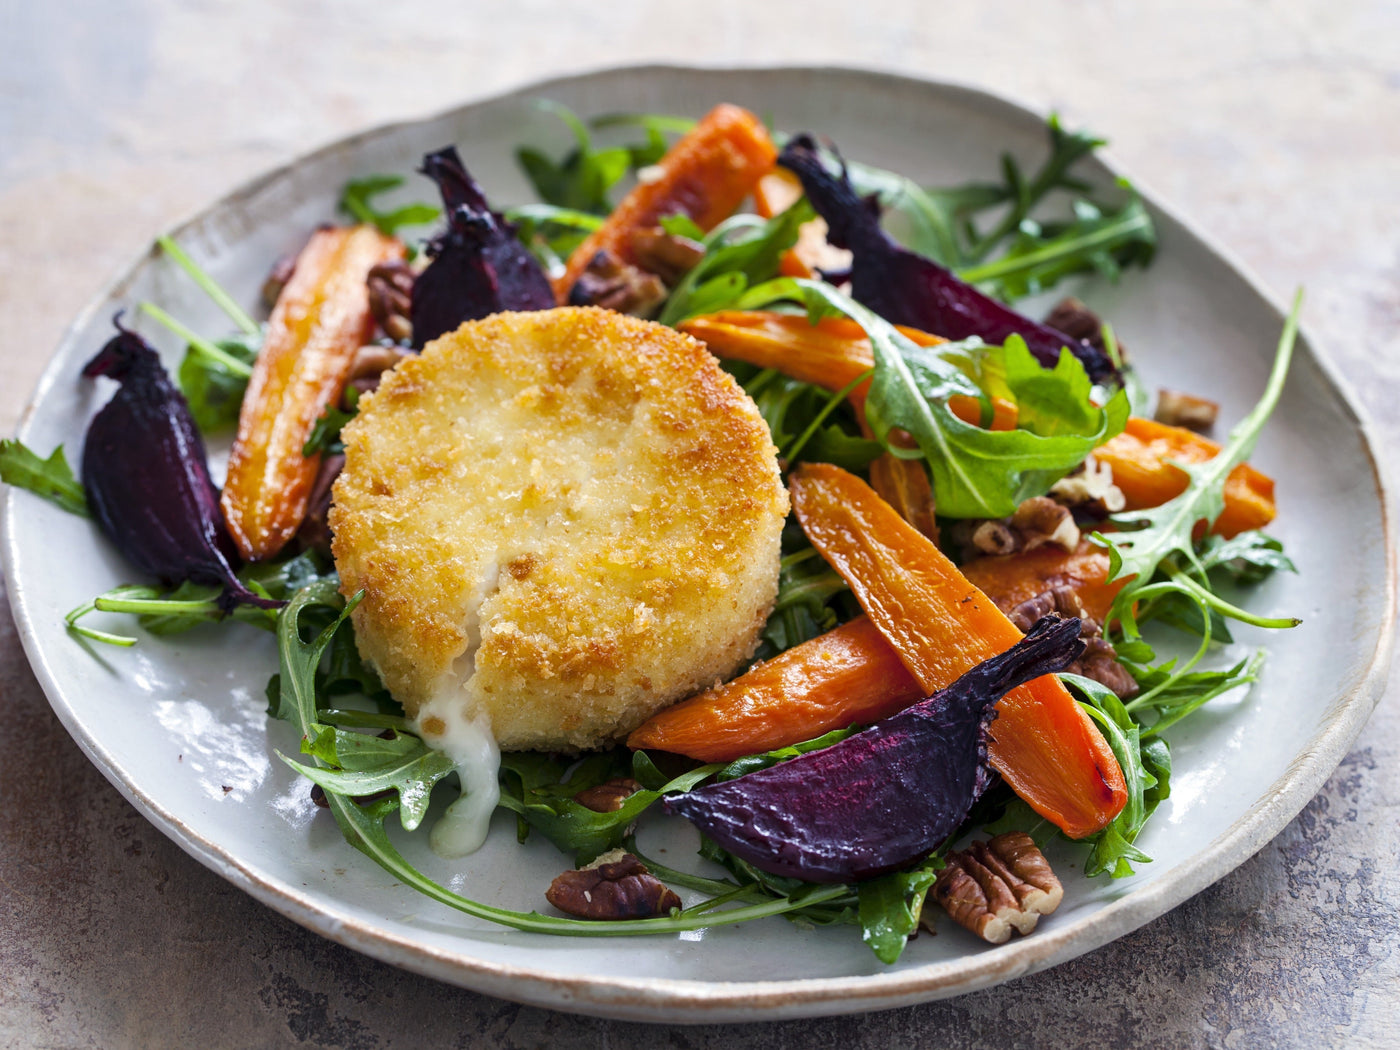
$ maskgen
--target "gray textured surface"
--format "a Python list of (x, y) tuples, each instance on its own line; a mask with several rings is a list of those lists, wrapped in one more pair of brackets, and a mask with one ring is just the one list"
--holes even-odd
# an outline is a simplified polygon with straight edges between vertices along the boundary
[[(1005, 2), (986, 4), (656, 3), (477, 5), (276, 4), (69, 3), (47, 6), (0, 0), (0, 36), (10, 44), (0, 75), (0, 432), (9, 432), (60, 329), (113, 269), (145, 245), (152, 233), (256, 171), (367, 123), (420, 114), (541, 75), (629, 61), (836, 62), (942, 75), (1017, 94), (1108, 135), (1121, 162), (1249, 263), (1281, 297), (1302, 282), (1310, 292), (1306, 318), (1370, 409), (1392, 462), (1400, 451), (1400, 4), (1343, 2), (1119, 4)], [(1216, 886), (1138, 932), (1072, 963), (993, 991), (870, 1017), (739, 1028), (664, 1029), (576, 1018), (492, 1000), (399, 972), (301, 931), (206, 871), (148, 826), (87, 763), (47, 709), (0, 603), (0, 1046), (624, 1047), (970, 1046), (1392, 1046), (1400, 1023), (1400, 876), (1400, 682), (1395, 685), (1328, 786), (1274, 842)]]

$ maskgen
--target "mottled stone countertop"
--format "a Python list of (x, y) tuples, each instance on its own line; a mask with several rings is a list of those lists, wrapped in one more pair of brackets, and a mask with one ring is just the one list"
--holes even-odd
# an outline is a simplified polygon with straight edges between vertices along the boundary
[[(258, 171), (364, 125), (419, 115), (549, 74), (645, 60), (708, 64), (835, 63), (946, 77), (1011, 93), (1106, 135), (1119, 162), (1249, 264), (1281, 299), (1301, 282), (1310, 292), (1305, 318), (1371, 415), (1390, 463), (1400, 460), (1400, 8), (1393, 0), (1218, 0), (1101, 4), (1081, 0), (847, 4), (818, 0), (570, 3), (175, 3), (170, 0), (69, 0), (61, 4), (0, 3), (0, 318), (0, 433), (9, 433), (62, 328), (105, 279), (164, 227)], [(725, 1028), (659, 1028), (580, 1018), (483, 997), (390, 968), (300, 929), (207, 871), (146, 823), (83, 757), (51, 713), (21, 653), (6, 603), (0, 608), (0, 1047), (694, 1047), (977, 1047), (1394, 1046), (1400, 1026), (1400, 683), (1394, 685), (1327, 786), (1275, 840), (1217, 885), (1127, 937), (1054, 970), (946, 1002), (856, 1018)]]

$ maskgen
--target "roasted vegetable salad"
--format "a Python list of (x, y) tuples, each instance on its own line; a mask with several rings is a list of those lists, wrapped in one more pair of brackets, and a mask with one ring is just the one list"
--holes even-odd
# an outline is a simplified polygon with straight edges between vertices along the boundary
[[(350, 843), (402, 882), (459, 911), (520, 930), (579, 936), (660, 935), (781, 915), (812, 924), (855, 924), (880, 960), (893, 964), (936, 900), (961, 924), (990, 941), (1029, 931), (1063, 894), (1037, 846), (1053, 834), (1084, 844), (1084, 877), (1124, 877), (1149, 860), (1137, 840), (1171, 786), (1170, 727), (1209, 701), (1257, 680), (1264, 653), (1219, 669), (1209, 659), (1233, 621), (1278, 629), (1298, 622), (1259, 617), (1223, 597), (1219, 586), (1293, 568), (1279, 542), (1260, 531), (1275, 516), (1273, 482), (1246, 462), (1282, 389), (1296, 333), (1296, 305), (1258, 405), (1220, 443), (1183, 426), (1147, 419), (1139, 383), (1110, 326), (1079, 302), (1023, 313), (1016, 304), (1075, 274), (1116, 281), (1152, 261), (1152, 220), (1129, 186), (1091, 187), (1077, 170), (1102, 142), (1049, 122), (1047, 157), (1027, 174), (1008, 156), (997, 180), (933, 188), (845, 157), (814, 128), (775, 133), (745, 109), (722, 104), (697, 121), (653, 114), (584, 119), (550, 103), (575, 137), (562, 157), (525, 144), (517, 157), (540, 199), (502, 208), (470, 174), (471, 142), (421, 158), (443, 204), (378, 205), (405, 177), (365, 172), (339, 201), (350, 225), (323, 227), (269, 279), (269, 320), (232, 300), (170, 239), (161, 247), (230, 316), (231, 334), (197, 335), (155, 304), (139, 303), (84, 372), (123, 384), (89, 426), (78, 479), (59, 448), (46, 458), (12, 440), (0, 444), (0, 477), (73, 513), (88, 514), (143, 580), (96, 597), (68, 618), (75, 639), (128, 646), (136, 637), (93, 626), (95, 612), (132, 613), (152, 636), (232, 622), (276, 632), (281, 664), (268, 686), (269, 715), (296, 727), (302, 754), (282, 757), (309, 780)], [(398, 704), (356, 646), (350, 619), (363, 594), (343, 594), (328, 545), (326, 508), (345, 460), (340, 435), (382, 376), (445, 334), (492, 314), (597, 307), (678, 328), (709, 347), (767, 423), (794, 511), (783, 531), (775, 601), (743, 673), (615, 730), (626, 745), (580, 755), (497, 750), (498, 767), (467, 769)], [(515, 815), (518, 836), (544, 835), (576, 869), (539, 874), (556, 913), (517, 912), (461, 897), (412, 867), (388, 837), (389, 818), (418, 829), (435, 801), (501, 808)], [(682, 871), (645, 856), (635, 836), (669, 815), (699, 828), (701, 863)], [(173, 380), (133, 325), (144, 315), (187, 345)], [(233, 441), (222, 493), (210, 477), (204, 441)], [(1187, 657), (1159, 660), (1155, 648), (1173, 637), (1193, 639)], [(1174, 420), (1208, 425), (1214, 414), (1166, 409)]]

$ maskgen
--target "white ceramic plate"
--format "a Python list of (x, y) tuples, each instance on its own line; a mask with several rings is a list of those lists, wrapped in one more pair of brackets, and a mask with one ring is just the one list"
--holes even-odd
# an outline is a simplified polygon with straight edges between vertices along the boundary
[[(1382, 487), (1365, 426), (1305, 338), (1280, 406), (1253, 461), (1277, 479), (1282, 514), (1275, 528), (1302, 571), (1272, 579), (1247, 598), (1257, 612), (1302, 615), (1306, 623), (1285, 637), (1238, 633), (1242, 642), (1269, 646), (1268, 670), (1252, 694), (1203, 711), (1170, 735), (1176, 767), (1172, 794), (1139, 843), (1157, 860), (1128, 881), (1086, 880), (1076, 875), (1077, 852), (1064, 848), (1053, 855), (1068, 889), (1063, 906), (1033, 936), (989, 949), (954, 927), (912, 943), (896, 967), (880, 966), (851, 927), (808, 931), (779, 920), (677, 938), (569, 939), (522, 934), (478, 923), (399, 886), (347, 844), (272, 751), (296, 751), (290, 728), (264, 718), (263, 687), (276, 662), (270, 638), (248, 629), (204, 630), (123, 650), (85, 648), (63, 631), (63, 613), (132, 575), (92, 526), (24, 493), (5, 493), (4, 567), (24, 646), (59, 718), (110, 782), (191, 855), (275, 909), (326, 936), (394, 964), (495, 995), (557, 1008), (630, 1019), (684, 1021), (786, 1018), (900, 1006), (984, 987), (1073, 958), (1156, 917), (1233, 869), (1286, 825), (1335, 767), (1378, 699), (1389, 660), (1394, 602), (1391, 534)], [(641, 67), (573, 77), (336, 143), (250, 184), (174, 231), (176, 237), (239, 301), (251, 305), (270, 262), (331, 216), (336, 194), (347, 178), (378, 172), (410, 172), (425, 151), (454, 141), (496, 203), (530, 200), (512, 153), (521, 142), (565, 147), (565, 132), (532, 101), (551, 97), (586, 115), (627, 110), (698, 114), (721, 99), (746, 105), (788, 130), (810, 129), (833, 138), (846, 154), (937, 184), (986, 176), (1006, 149), (1029, 160), (1043, 153), (1043, 116), (971, 89), (855, 71), (807, 69), (733, 71)], [(1259, 394), (1282, 323), (1281, 311), (1234, 262), (1155, 203), (1161, 250), (1150, 272), (1132, 272), (1117, 288), (1093, 283), (1082, 294), (1113, 322), (1147, 377), (1220, 399), (1225, 425), (1241, 417)], [(86, 422), (112, 391), (79, 378), (79, 369), (108, 336), (113, 312), (149, 297), (202, 332), (224, 332), (225, 319), (168, 261), (148, 253), (97, 298), (67, 332), (26, 413), (20, 437), (43, 452), (62, 441), (76, 460)], [(511, 821), (501, 814), (483, 852), (452, 866), (407, 843), (409, 856), (458, 893), (513, 908), (542, 906), (542, 889), (566, 861), (543, 841), (517, 847)], [(650, 846), (682, 865), (691, 846), (683, 830)], [(173, 365), (177, 346), (158, 337)], [(421, 181), (412, 196), (432, 196)]]

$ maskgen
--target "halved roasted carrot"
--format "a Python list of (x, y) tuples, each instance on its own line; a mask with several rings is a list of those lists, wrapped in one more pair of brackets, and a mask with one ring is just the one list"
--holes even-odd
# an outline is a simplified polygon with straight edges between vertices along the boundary
[(696, 695), (653, 716), (628, 737), (628, 747), (663, 750), (708, 762), (725, 761), (811, 739), (829, 731), (885, 718), (927, 695), (869, 619), (862, 616), (767, 660), (737, 678)]
[(374, 331), (365, 281), (373, 265), (403, 257), (404, 245), (369, 225), (318, 229), (297, 258), (294, 273), (277, 300), (242, 405), (221, 502), (230, 534), (243, 557), (254, 562), (275, 556), (300, 526), (321, 458), (302, 453), (318, 418), (342, 392), (356, 352)]
[(1128, 580), (1119, 579), (1107, 584), (1110, 561), (1107, 551), (1083, 539), (1073, 552), (1051, 545), (1007, 555), (979, 557), (963, 564), (959, 569), (970, 583), (1003, 609), (1012, 608), (1043, 593), (1050, 588), (1065, 587), (1074, 591), (1087, 613), (1102, 625), (1117, 594)]
[[(1138, 417), (1130, 417), (1123, 432), (1093, 451), (1096, 459), (1111, 466), (1115, 485), (1123, 492), (1128, 511), (1157, 507), (1182, 493), (1188, 485), (1188, 476), (1171, 461), (1193, 464), (1206, 461), (1218, 454), (1222, 446), (1189, 430)], [(1210, 530), (1227, 538), (1247, 530), (1261, 528), (1274, 519), (1276, 511), (1273, 480), (1247, 464), (1239, 464), (1227, 477), (1224, 493), (1226, 508)]]
[[(826, 317), (813, 326), (804, 316), (762, 311), (724, 311), (687, 319), (677, 327), (705, 343), (716, 356), (776, 369), (792, 377), (833, 391), (841, 389), (874, 366), (873, 352), (862, 328), (850, 319)], [(1016, 404), (1000, 398), (993, 398), (994, 414), (990, 430), (1014, 430), (1017, 416)], [(966, 423), (981, 424), (981, 405), (975, 398), (960, 396), (950, 399), (949, 408)], [(900, 326), (899, 330), (919, 346), (934, 346), (947, 340), (916, 329)], [(869, 383), (858, 386), (851, 396), (853, 404), (862, 409)]]
[[(902, 519), (859, 478), (830, 464), (803, 464), (790, 480), (794, 509), (808, 537), (848, 584), (868, 615), (928, 694), (944, 687), (973, 666), (1016, 643), (1023, 635), (930, 541)], [(1128, 797), (1121, 767), (1091, 719), (1055, 677), (1046, 675), (1010, 692), (998, 705), (989, 751), (991, 763), (1018, 795), (1074, 839), (1102, 829), (1123, 807)]]
[(632, 232), (656, 226), (664, 216), (684, 214), (706, 232), (729, 216), (752, 190), (760, 177), (773, 168), (777, 153), (765, 126), (755, 115), (738, 106), (722, 104), (713, 109), (671, 147), (659, 163), (657, 177), (639, 183), (611, 213), (600, 228), (589, 235), (570, 256), (564, 274), (553, 282), (558, 302), (565, 304), (574, 285), (599, 250), (607, 250), (623, 262), (633, 263)]

